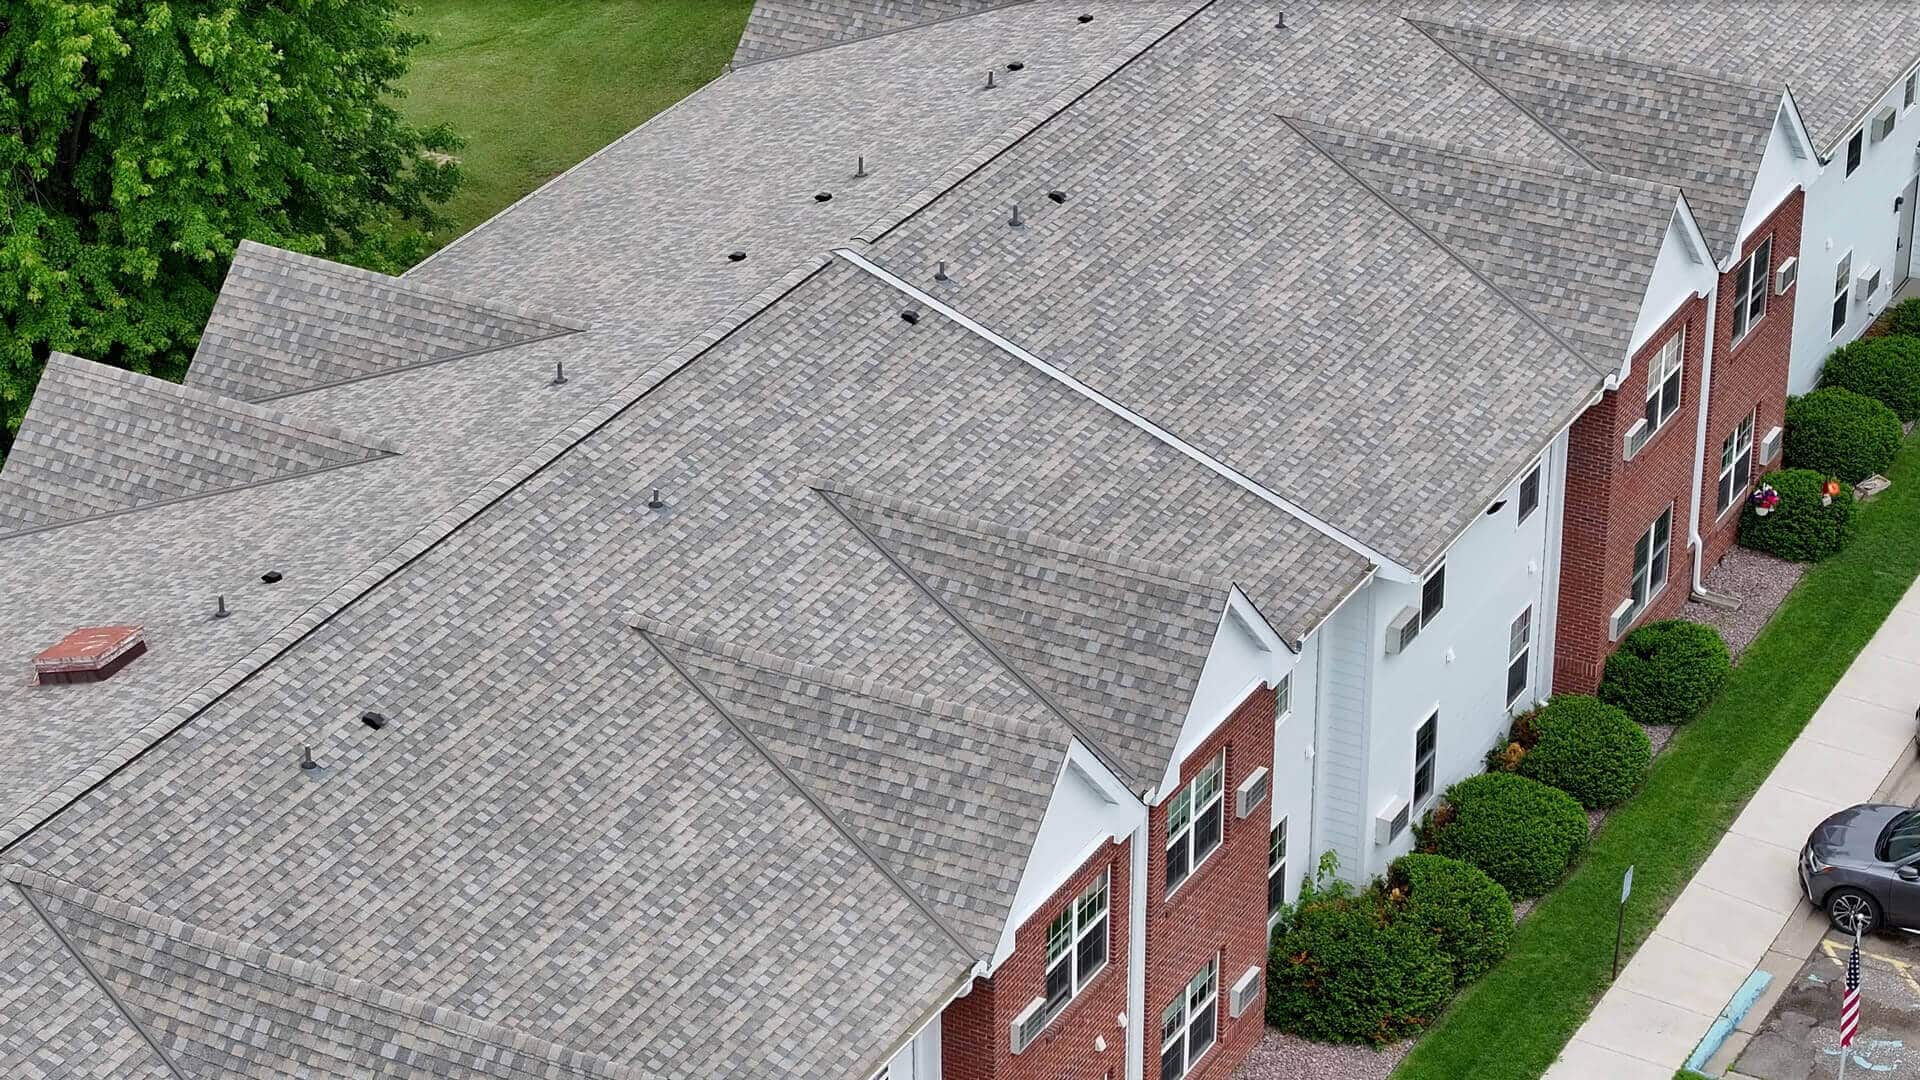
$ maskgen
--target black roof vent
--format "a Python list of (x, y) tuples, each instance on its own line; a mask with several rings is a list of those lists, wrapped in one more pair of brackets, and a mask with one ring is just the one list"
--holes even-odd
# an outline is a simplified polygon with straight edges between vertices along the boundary
[(310, 747), (303, 745), (301, 749), (301, 755), (299, 763), (300, 769), (304, 771), (310, 771), (318, 769), (320, 767), (311, 754)]
[(1064, 204), (1067, 200), (1066, 192), (1059, 190), (1053, 190), (1048, 193), (1047, 197), (1053, 202), (1057, 204)]
[(1013, 61), (1006, 65), (1007, 70), (1011, 72), (1017, 72), (1024, 69), (1024, 62), (1020, 61)]
[(277, 583), (283, 580), (283, 575), (276, 570), (270, 570), (261, 576), (261, 579), (264, 583), (271, 584)]
[(361, 714), (360, 720), (367, 728), (378, 731), (388, 725), (388, 718), (382, 713), (375, 711), (366, 711)]
[(901, 313), (901, 319), (910, 325), (915, 324), (919, 321), (919, 313), (915, 310), (909, 309)]
[(833, 197), (830, 192), (821, 191), (823, 192), (816, 193), (813, 197), (816, 202), (823, 203), (831, 201)]
[(736, 250), (728, 254), (727, 259), (733, 262), (743, 261), (748, 257), (745, 251)]
[(1090, 13), (1079, 15), (1077, 21), (1082, 24), (1090, 23), (1094, 20), (1094, 16)]

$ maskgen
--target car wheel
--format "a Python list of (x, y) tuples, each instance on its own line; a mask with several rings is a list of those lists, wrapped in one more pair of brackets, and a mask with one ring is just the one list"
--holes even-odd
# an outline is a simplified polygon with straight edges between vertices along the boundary
[(1863, 934), (1875, 930), (1880, 923), (1881, 915), (1879, 905), (1870, 894), (1852, 888), (1841, 888), (1830, 893), (1826, 899), (1825, 906), (1833, 925), (1842, 931), (1853, 932), (1856, 928)]

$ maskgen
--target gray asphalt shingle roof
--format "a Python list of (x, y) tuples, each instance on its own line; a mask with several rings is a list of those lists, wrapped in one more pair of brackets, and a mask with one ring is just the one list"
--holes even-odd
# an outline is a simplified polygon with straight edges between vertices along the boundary
[(329, 425), (55, 352), (50, 358), (12, 450), (0, 472), (0, 536), (300, 476), (377, 459), (396, 452), (385, 440), (352, 434)]
[(0, 1075), (23, 1080), (174, 1080), (137, 1032), (87, 974), (12, 883), (0, 879)]
[(1025, 0), (756, 0), (733, 58), (739, 64), (761, 61), (977, 13)]

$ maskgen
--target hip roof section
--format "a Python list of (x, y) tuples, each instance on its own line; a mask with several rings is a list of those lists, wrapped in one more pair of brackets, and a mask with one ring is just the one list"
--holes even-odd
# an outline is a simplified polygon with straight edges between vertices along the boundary
[(746, 64), (854, 41), (941, 21), (975, 14), (1026, 0), (759, 0), (754, 5), (733, 58), (735, 64)]

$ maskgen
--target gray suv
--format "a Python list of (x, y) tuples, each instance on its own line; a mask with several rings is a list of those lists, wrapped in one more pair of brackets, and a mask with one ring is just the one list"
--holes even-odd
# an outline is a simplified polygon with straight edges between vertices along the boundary
[(1800, 856), (1799, 875), (1808, 899), (1826, 911), (1837, 928), (1867, 932), (1886, 925), (1920, 932), (1920, 810), (1888, 804), (1860, 804), (1829, 817), (1814, 830)]

